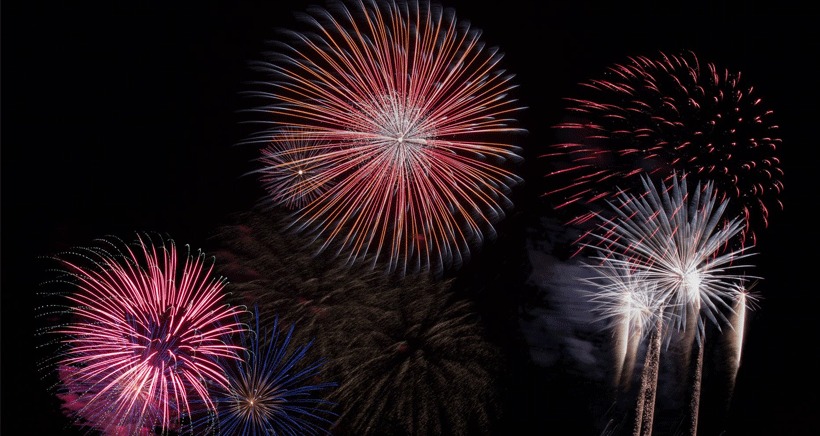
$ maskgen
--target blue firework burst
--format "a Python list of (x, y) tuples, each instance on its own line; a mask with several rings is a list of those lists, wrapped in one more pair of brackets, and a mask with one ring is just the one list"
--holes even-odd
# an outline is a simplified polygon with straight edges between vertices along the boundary
[(247, 357), (239, 362), (229, 362), (226, 368), (229, 380), (229, 389), (217, 397), (218, 424), (221, 434), (240, 435), (311, 435), (326, 434), (336, 415), (331, 409), (335, 405), (324, 398), (323, 393), (337, 384), (320, 380), (324, 359), (309, 360), (309, 351), (313, 341), (299, 346), (291, 346), (294, 324), (285, 331), (275, 316), (271, 329), (261, 329), (258, 308), (255, 312), (255, 326), (250, 335), (241, 338), (242, 343), (247, 347)]

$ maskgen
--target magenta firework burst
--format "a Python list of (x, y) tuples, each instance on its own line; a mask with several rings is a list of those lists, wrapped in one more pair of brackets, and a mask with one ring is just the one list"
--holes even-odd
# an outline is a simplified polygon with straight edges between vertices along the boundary
[(142, 234), (134, 246), (115, 238), (102, 239), (95, 245), (67, 253), (58, 259), (62, 276), (56, 283), (69, 286), (60, 293), (68, 320), (45, 330), (59, 336), (60, 350), (51, 361), (58, 370), (59, 395), (64, 401), (64, 408), (77, 425), (106, 434), (134, 434), (158, 431), (164, 433), (183, 431), (193, 415), (202, 411), (192, 409), (192, 405), (205, 408), (205, 414), (214, 409), (209, 392), (213, 386), (227, 386), (227, 379), (218, 361), (222, 359), (238, 359), (237, 351), (242, 348), (225, 341), (228, 335), (244, 330), (237, 317), (242, 311), (223, 302), (223, 280), (211, 277), (212, 265), (201, 252), (195, 255), (189, 253), (181, 263), (174, 241), (164, 239), (161, 244)]
[(661, 54), (655, 58), (643, 56), (629, 58), (629, 62), (609, 67), (603, 77), (582, 83), (581, 96), (568, 99), (567, 116), (557, 126), (558, 140), (544, 156), (554, 165), (547, 178), (555, 182), (557, 187), (546, 192), (557, 209), (569, 211), (571, 224), (581, 224), (594, 216), (594, 210), (605, 208), (599, 200), (616, 198), (620, 189), (641, 188), (637, 175), (646, 174), (668, 182), (668, 175), (674, 172), (689, 174), (690, 178), (713, 181), (717, 190), (733, 201), (729, 216), (742, 216), (745, 225), (739, 234), (739, 242), (755, 244), (755, 231), (767, 227), (771, 207), (783, 209), (778, 196), (783, 189), (783, 173), (778, 148), (781, 143), (771, 109), (766, 107), (753, 86), (746, 84), (740, 73), (718, 68), (714, 63), (702, 63), (692, 51), (674, 55)]
[[(521, 132), (514, 115), (523, 108), (509, 95), (514, 89), (511, 76), (498, 66), (503, 56), (498, 50), (485, 47), (479, 31), (458, 20), (453, 10), (423, 1), (404, 2), (366, 0), (334, 3), (334, 8), (313, 8), (304, 16), (308, 30), (288, 32), (291, 42), (281, 44), (268, 61), (256, 64), (267, 77), (262, 89), (252, 93), (263, 101), (257, 112), (265, 126), (274, 126), (251, 136), (247, 142), (267, 146), (259, 173), (273, 180), (285, 169), (302, 165), (317, 170), (304, 182), (315, 196), (296, 212), (294, 226), (322, 241), (322, 251), (331, 247), (351, 261), (366, 259), (375, 265), (383, 261), (389, 272), (458, 266), (484, 238), (512, 205), (508, 192), (522, 180), (510, 166), (521, 160), (513, 135)], [(272, 157), (287, 156), (287, 166), (268, 161)], [(274, 197), (294, 198), (292, 194), (270, 193)]]

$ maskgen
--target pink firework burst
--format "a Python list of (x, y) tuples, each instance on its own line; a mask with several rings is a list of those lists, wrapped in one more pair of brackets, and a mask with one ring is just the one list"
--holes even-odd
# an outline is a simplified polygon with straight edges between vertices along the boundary
[[(511, 135), (523, 132), (512, 115), (523, 108), (507, 95), (513, 90), (512, 77), (499, 68), (502, 54), (483, 45), (480, 32), (457, 20), (454, 11), (427, 2), (359, 1), (335, 4), (333, 9), (314, 8), (305, 16), (309, 31), (288, 33), (294, 41), (272, 54), (270, 61), (256, 64), (271, 79), (263, 84), (270, 88), (254, 93), (265, 101), (257, 111), (265, 116), (261, 122), (275, 127), (251, 136), (249, 142), (286, 150), (298, 162), (321, 170), (311, 180), (311, 186), (325, 187), (294, 216), (294, 227), (322, 241), (322, 251), (332, 246), (350, 260), (369, 259), (375, 265), (383, 260), (390, 272), (459, 266), (471, 249), (479, 245), (512, 205), (507, 195), (522, 179), (506, 166), (521, 160)], [(279, 172), (277, 165), (265, 164), (259, 171), (265, 178)]]
[(779, 196), (783, 188), (783, 171), (779, 156), (778, 126), (773, 122), (773, 112), (765, 106), (753, 87), (742, 80), (741, 73), (719, 68), (713, 63), (702, 64), (692, 51), (675, 55), (661, 54), (655, 58), (642, 56), (630, 58), (628, 63), (611, 65), (602, 78), (583, 82), (579, 98), (568, 98), (567, 117), (557, 126), (559, 139), (545, 156), (554, 167), (547, 177), (559, 186), (544, 193), (554, 201), (556, 209), (568, 211), (572, 218), (569, 224), (583, 224), (603, 208), (606, 200), (614, 200), (621, 190), (641, 189), (638, 175), (648, 175), (656, 180), (669, 182), (672, 173), (687, 174), (692, 179), (714, 182), (716, 189), (733, 202), (729, 215), (742, 217), (744, 225), (738, 236), (739, 243), (755, 245), (756, 231), (767, 226), (770, 208), (783, 209)]
[(157, 245), (148, 237), (140, 236), (136, 248), (113, 238), (101, 240), (99, 245), (74, 251), (58, 259), (65, 276), (57, 282), (70, 285), (70, 291), (61, 293), (69, 319), (64, 323), (48, 328), (46, 332), (58, 334), (61, 348), (53, 359), (58, 372), (60, 393), (65, 409), (79, 426), (109, 434), (130, 434), (178, 431), (199, 410), (192, 410), (191, 404), (204, 405), (205, 413), (214, 408), (209, 392), (213, 385), (227, 386), (227, 380), (217, 360), (222, 359), (238, 359), (236, 352), (241, 348), (223, 340), (229, 335), (245, 330), (236, 318), (242, 311), (223, 302), (224, 281), (211, 276), (213, 266), (205, 261), (205, 254), (189, 255), (179, 265), (176, 247), (172, 240)]

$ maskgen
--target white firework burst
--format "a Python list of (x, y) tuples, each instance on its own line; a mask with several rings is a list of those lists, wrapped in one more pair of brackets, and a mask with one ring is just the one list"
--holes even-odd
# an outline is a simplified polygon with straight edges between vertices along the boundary
[(752, 265), (738, 262), (754, 254), (749, 252), (751, 246), (729, 249), (731, 239), (742, 230), (742, 219), (724, 220), (723, 215), (728, 203), (727, 199), (719, 200), (712, 182), (698, 183), (695, 189), (689, 192), (685, 178), (674, 174), (668, 187), (662, 181), (657, 189), (645, 176), (642, 180), (646, 193), (640, 196), (624, 193), (619, 196), (617, 203), (612, 203), (615, 217), (603, 220), (600, 232), (592, 234), (594, 247), (599, 251), (601, 257), (622, 268), (633, 269), (642, 279), (653, 283), (673, 326), (680, 330), (686, 330), (688, 314), (696, 315), (699, 331), (704, 328), (704, 318), (718, 325), (729, 323), (726, 314), (732, 311), (731, 304), (737, 288), (751, 278), (743, 271)]

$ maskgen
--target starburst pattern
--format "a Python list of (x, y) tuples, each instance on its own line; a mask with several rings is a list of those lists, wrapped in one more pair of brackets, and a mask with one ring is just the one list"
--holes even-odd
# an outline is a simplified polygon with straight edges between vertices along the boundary
[[(515, 125), (514, 113), (522, 109), (509, 95), (513, 90), (512, 77), (499, 67), (502, 55), (498, 50), (485, 47), (479, 31), (456, 19), (454, 11), (423, 1), (355, 1), (334, 3), (331, 9), (313, 8), (304, 17), (310, 31), (288, 32), (292, 44), (281, 44), (269, 61), (256, 64), (267, 76), (263, 90), (251, 93), (265, 100), (258, 110), (264, 117), (260, 122), (274, 127), (252, 136), (247, 142), (284, 149), (293, 163), (321, 169), (310, 180), (310, 186), (324, 189), (295, 215), (293, 225), (351, 261), (368, 259), (374, 266), (383, 261), (387, 271), (403, 274), (409, 270), (457, 268), (486, 235), (494, 235), (493, 225), (513, 206), (507, 195), (522, 179), (507, 165), (521, 160), (510, 135), (524, 131)], [(275, 179), (281, 167), (267, 166)]]
[(688, 191), (686, 179), (672, 174), (670, 187), (660, 182), (660, 188), (655, 187), (646, 175), (641, 177), (646, 194), (642, 195), (623, 193), (612, 206), (615, 218), (602, 218), (601, 229), (590, 234), (588, 246), (593, 247), (601, 253), (600, 258), (629, 269), (633, 269), (657, 288), (659, 299), (670, 312), (670, 321), (679, 329), (685, 328), (689, 311), (699, 314), (698, 323), (702, 329), (701, 314), (719, 326), (728, 322), (723, 311), (731, 311), (730, 301), (736, 286), (750, 278), (743, 270), (752, 266), (738, 262), (754, 254), (748, 250), (752, 247), (730, 248), (730, 240), (743, 229), (742, 219), (723, 220), (723, 216), (729, 200), (720, 201), (712, 183), (698, 184), (692, 192)]
[(336, 384), (320, 381), (324, 360), (320, 359), (309, 360), (312, 342), (297, 346), (292, 345), (294, 324), (284, 331), (276, 317), (269, 329), (261, 327), (258, 309), (255, 318), (255, 326), (249, 336), (242, 338), (241, 342), (247, 345), (246, 359), (226, 362), (229, 390), (216, 394), (214, 401), (217, 405), (220, 434), (235, 435), (283, 435), (292, 436), (329, 434), (328, 430), (335, 415), (331, 410), (333, 404), (324, 399), (326, 392)]
[(156, 243), (146, 235), (141, 235), (135, 247), (115, 238), (102, 239), (97, 245), (72, 251), (59, 258), (61, 276), (55, 283), (71, 289), (59, 291), (63, 313), (68, 316), (67, 322), (45, 328), (44, 333), (58, 335), (61, 350), (46, 363), (58, 369), (60, 395), (67, 403), (63, 406), (80, 426), (105, 433), (152, 431), (156, 429), (162, 433), (181, 432), (199, 410), (194, 410), (193, 404), (201, 405), (206, 411), (214, 408), (210, 395), (212, 385), (225, 386), (228, 382), (217, 360), (238, 358), (236, 352), (242, 348), (226, 342), (225, 337), (243, 330), (236, 317), (243, 311), (223, 302), (224, 280), (212, 277), (213, 264), (206, 261), (203, 253), (187, 256), (183, 264), (179, 264), (176, 246), (171, 239)]
[(740, 73), (720, 68), (712, 63), (702, 63), (692, 51), (673, 55), (662, 53), (655, 58), (643, 56), (629, 58), (629, 63), (611, 65), (603, 78), (582, 82), (581, 97), (568, 99), (567, 119), (557, 125), (560, 139), (545, 156), (555, 168), (548, 175), (548, 179), (561, 184), (546, 193), (559, 210), (568, 211), (572, 217), (568, 223), (582, 225), (604, 207), (600, 200), (614, 200), (622, 189), (641, 189), (637, 176), (648, 175), (657, 181), (659, 176), (668, 182), (667, 176), (673, 172), (680, 172), (702, 180), (711, 180), (720, 194), (733, 199), (729, 215), (742, 217), (743, 225), (737, 236), (739, 244), (756, 244), (756, 232), (767, 226), (771, 209), (783, 209), (779, 196), (783, 188), (783, 172), (778, 149), (781, 143), (773, 113), (758, 96), (755, 88), (742, 79)]
[(626, 388), (630, 382), (639, 345), (653, 329), (659, 317), (663, 319), (665, 309), (663, 301), (655, 283), (647, 278), (638, 270), (632, 269), (630, 262), (613, 262), (612, 256), (595, 263), (584, 264), (593, 271), (593, 275), (581, 280), (593, 286), (588, 299), (593, 302), (601, 320), (609, 322), (613, 332), (613, 339), (615, 350), (615, 367), (616, 383)]

